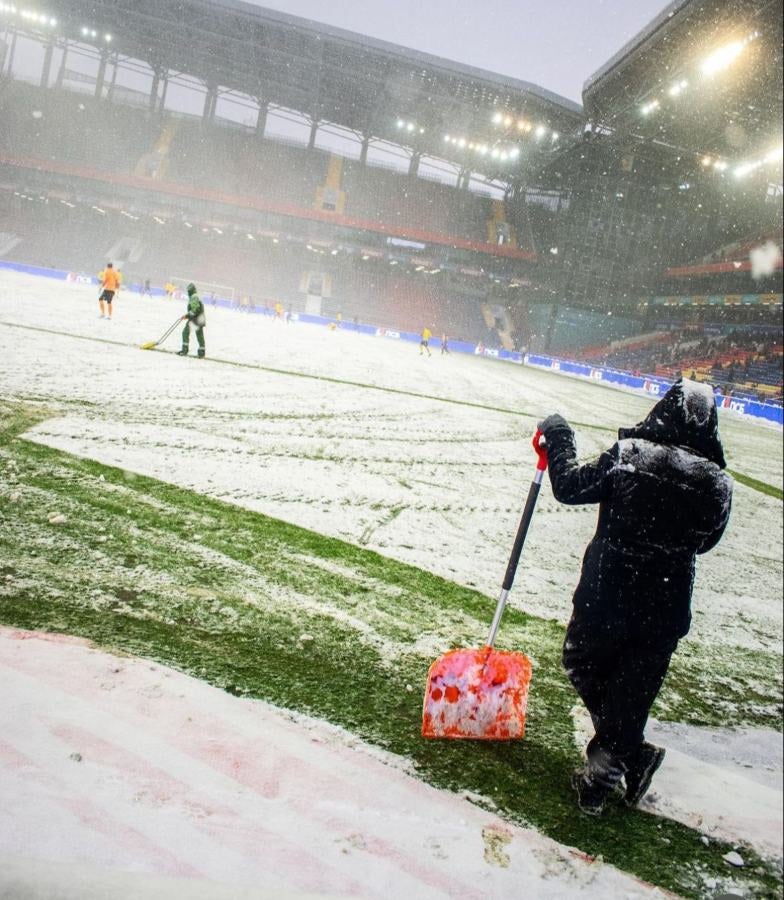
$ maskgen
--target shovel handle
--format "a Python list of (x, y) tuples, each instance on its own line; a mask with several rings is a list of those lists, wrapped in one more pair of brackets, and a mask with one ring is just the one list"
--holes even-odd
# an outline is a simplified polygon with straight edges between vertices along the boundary
[(533, 446), (538, 457), (535, 475), (530, 486), (504, 578), (499, 598), (487, 642), (488, 648), (493, 646), (497, 632), (509, 593), (512, 587), (525, 541), (541, 486), (545, 469), (547, 465), (547, 450), (541, 443), (542, 434), (538, 429), (533, 439)]

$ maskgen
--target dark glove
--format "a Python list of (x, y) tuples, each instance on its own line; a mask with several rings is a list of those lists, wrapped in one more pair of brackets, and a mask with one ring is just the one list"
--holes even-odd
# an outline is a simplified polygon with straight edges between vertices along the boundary
[(571, 430), (567, 422), (561, 415), (556, 413), (549, 416), (539, 423), (538, 428), (545, 437), (547, 441), (548, 434), (557, 429), (564, 428)]

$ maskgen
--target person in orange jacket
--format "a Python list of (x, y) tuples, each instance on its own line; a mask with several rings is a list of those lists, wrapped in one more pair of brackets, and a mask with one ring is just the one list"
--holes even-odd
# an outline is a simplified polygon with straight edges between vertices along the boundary
[(114, 297), (120, 286), (120, 275), (114, 268), (112, 263), (108, 262), (105, 269), (100, 273), (101, 285), (102, 289), (99, 298), (100, 317), (112, 319), (112, 304)]

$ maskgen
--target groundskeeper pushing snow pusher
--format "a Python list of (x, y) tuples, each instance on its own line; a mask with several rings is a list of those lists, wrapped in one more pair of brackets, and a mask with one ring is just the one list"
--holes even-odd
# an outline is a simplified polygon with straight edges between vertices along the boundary
[(165, 341), (182, 321), (187, 322), (182, 332), (182, 346), (177, 355), (187, 356), (188, 352), (191, 326), (194, 325), (198, 347), (198, 358), (204, 359), (206, 354), (204, 335), (204, 328), (206, 324), (206, 319), (204, 305), (199, 296), (195, 285), (191, 283), (187, 286), (188, 306), (185, 316), (179, 316), (157, 341), (150, 341), (141, 345), (141, 349), (149, 350), (154, 349)]

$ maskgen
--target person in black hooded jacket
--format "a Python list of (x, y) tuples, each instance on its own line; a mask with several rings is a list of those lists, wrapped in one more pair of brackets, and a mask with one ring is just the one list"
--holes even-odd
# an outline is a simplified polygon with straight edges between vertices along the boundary
[(690, 603), (695, 572), (695, 556), (715, 547), (728, 522), (732, 491), (718, 431), (718, 417), (711, 387), (680, 378), (638, 426), (619, 430), (619, 440), (594, 462), (578, 465), (573, 431), (561, 415), (552, 415), (539, 425), (547, 445), (549, 474), (555, 499), (567, 504), (599, 503), (597, 531), (586, 549), (564, 645), (563, 662), (568, 675), (590, 714), (596, 731), (586, 750), (586, 766), (574, 774), (572, 781), (582, 811), (599, 815), (607, 798), (625, 778), (625, 801), (633, 806), (643, 798), (665, 751), (644, 741), (644, 731), (650, 709), (662, 685), (673, 652), (691, 625)]

